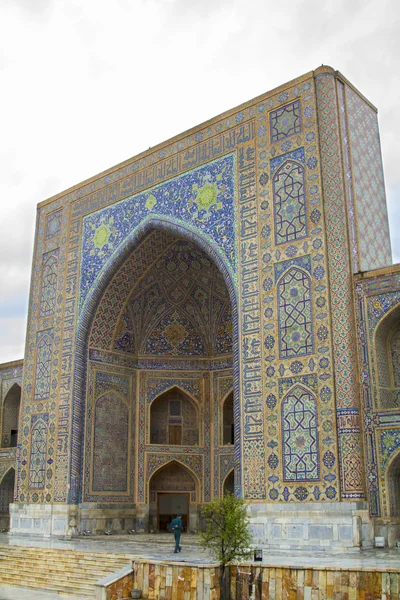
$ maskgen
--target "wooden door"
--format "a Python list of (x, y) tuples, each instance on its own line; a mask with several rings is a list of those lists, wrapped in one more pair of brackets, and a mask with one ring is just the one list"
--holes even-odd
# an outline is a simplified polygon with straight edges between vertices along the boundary
[(182, 443), (182, 426), (180, 425), (169, 425), (169, 445), (181, 445)]

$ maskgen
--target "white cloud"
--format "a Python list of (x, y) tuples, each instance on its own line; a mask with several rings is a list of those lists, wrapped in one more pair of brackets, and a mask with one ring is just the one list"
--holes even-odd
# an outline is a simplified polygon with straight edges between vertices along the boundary
[[(398, 4), (393, 0), (336, 0), (279, 1), (265, 0), (121, 0), (112, 3), (102, 0), (4, 0), (0, 6), (0, 54), (1, 94), (0, 191), (1, 205), (0, 232), (0, 314), (9, 314), (11, 305), (22, 312), (27, 303), (36, 203), (201, 122), (325, 63), (338, 69), (378, 107), (394, 256), (400, 260), (399, 209), (400, 171), (398, 167), (400, 118), (397, 106), (400, 86), (397, 61), (400, 49)], [(18, 356), (23, 356), (23, 345), (20, 339)]]

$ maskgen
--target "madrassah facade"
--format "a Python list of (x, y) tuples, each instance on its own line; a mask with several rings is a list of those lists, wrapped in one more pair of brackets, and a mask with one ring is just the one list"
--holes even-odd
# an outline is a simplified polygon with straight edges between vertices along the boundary
[(0, 523), (14, 534), (73, 535), (85, 530), (162, 531), (173, 514), (181, 512), (188, 531), (201, 527), (201, 506), (231, 490), (248, 501), (255, 542), (275, 548), (356, 548), (370, 546), (378, 534), (391, 546), (400, 535), (400, 265), (392, 265), (387, 212), (376, 109), (336, 70), (323, 66), (39, 204), (38, 209), (24, 361), (1, 365)]

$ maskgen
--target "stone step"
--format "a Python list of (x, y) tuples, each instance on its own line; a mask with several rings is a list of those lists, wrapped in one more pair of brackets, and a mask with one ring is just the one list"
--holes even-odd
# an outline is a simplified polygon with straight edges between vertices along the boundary
[(49, 562), (41, 562), (37, 560), (32, 561), (28, 560), (11, 560), (2, 560), (0, 557), (0, 564), (4, 568), (26, 568), (44, 571), (44, 572), (53, 571), (67, 571), (78, 571), (81, 573), (93, 574), (100, 573), (107, 573), (111, 568), (113, 569), (117, 568), (121, 569), (131, 563), (128, 560), (111, 562), (104, 565), (93, 564), (95, 565), (88, 565), (84, 562), (78, 563), (63, 562), (65, 563)]
[[(91, 581), (95, 582), (111, 574), (116, 570), (119, 570), (127, 565), (126, 564), (121, 567), (118, 565), (112, 566), (111, 569), (105, 569), (101, 571), (82, 571), (78, 572), (72, 569), (54, 569), (42, 570), (34, 569), (35, 576), (51, 579), (52, 576), (56, 575), (60, 575), (76, 580)], [(18, 577), (22, 570), (19, 566), (5, 565), (0, 576), (0, 581), (4, 574)]]
[(78, 584), (75, 582), (67, 582), (65, 581), (59, 582), (55, 580), (49, 581), (25, 577), (18, 579), (11, 577), (6, 577), (0, 582), (5, 585), (25, 587), (41, 589), (47, 591), (63, 591), (64, 593), (68, 592), (74, 595), (84, 595), (94, 596), (95, 588), (93, 584)]
[(132, 558), (129, 554), (115, 554), (83, 552), (74, 550), (68, 550), (13, 546), (0, 546), (0, 583), (6, 585), (26, 587), (76, 596), (94, 597), (96, 582), (126, 566), (131, 562)]

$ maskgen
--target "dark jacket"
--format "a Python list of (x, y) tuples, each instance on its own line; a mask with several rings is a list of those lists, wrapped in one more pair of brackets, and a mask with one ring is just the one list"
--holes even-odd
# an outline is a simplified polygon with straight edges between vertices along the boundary
[(183, 528), (182, 520), (180, 518), (176, 517), (171, 521), (170, 526), (169, 528), (171, 532), (177, 530), (182, 532)]

